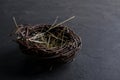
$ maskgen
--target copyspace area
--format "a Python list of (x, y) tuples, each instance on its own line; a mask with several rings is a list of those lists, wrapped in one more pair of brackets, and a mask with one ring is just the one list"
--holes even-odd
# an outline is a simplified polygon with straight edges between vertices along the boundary
[[(118, 0), (0, 0), (0, 80), (120, 80), (120, 1)], [(57, 16), (59, 16), (58, 22), (60, 22), (72, 16), (76, 16), (76, 18), (69, 22), (64, 24), (70, 26), (82, 39), (82, 48), (78, 53), (78, 54), (73, 62), (69, 64), (62, 65), (56, 68), (55, 69), (54, 67), (52, 71), (45, 70), (40, 66), (36, 66), (34, 62), (29, 61), (29, 59), (26, 59), (25, 55), (23, 55), (19, 49), (18, 45), (12, 41), (11, 40), (12, 38), (8, 36), (14, 29), (15, 28), (12, 19), (14, 15), (18, 24), (52, 24)]]

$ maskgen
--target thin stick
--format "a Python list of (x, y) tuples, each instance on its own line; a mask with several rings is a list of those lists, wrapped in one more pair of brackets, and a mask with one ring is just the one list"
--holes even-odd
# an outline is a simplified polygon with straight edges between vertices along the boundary
[(13, 17), (14, 25), (15, 23), (16, 28), (18, 28), (18, 27), (15, 17)]
[(29, 30), (27, 26), (26, 32), (26, 36), (28, 36)]
[(47, 43), (45, 42), (34, 40), (28, 39), (29, 41), (41, 44), (42, 43)]
[(69, 18), (64, 21), (61, 22), (54, 26), (49, 28), (46, 32), (47, 32), (56, 27), (63, 24), (64, 23), (69, 21), (73, 19), (74, 18), (76, 17), (74, 16), (73, 16)]
[(54, 22), (51, 26), (54, 26), (58, 20), (58, 16), (57, 16)]
[(47, 45), (48, 49), (50, 46), (50, 40), (51, 36), (49, 36), (48, 40)]
[(63, 40), (53, 34), (49, 32), (48, 32), (50, 35), (56, 39)]

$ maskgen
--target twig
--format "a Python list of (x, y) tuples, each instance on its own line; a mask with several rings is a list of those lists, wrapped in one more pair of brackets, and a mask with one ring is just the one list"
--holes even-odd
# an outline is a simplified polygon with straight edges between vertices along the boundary
[(48, 49), (50, 46), (50, 40), (51, 36), (49, 36), (48, 40), (47, 45)]
[(18, 27), (15, 17), (13, 17), (13, 20), (16, 27), (18, 30)]
[(29, 30), (27, 26), (26, 32), (26, 36), (28, 36), (29, 32)]
[(76, 17), (74, 16), (73, 16), (69, 18), (64, 21), (63, 21), (59, 23), (54, 26), (50, 27), (46, 32), (48, 32), (52, 29), (60, 25), (62, 25), (62, 24), (71, 20)]
[(29, 41), (41, 44), (42, 43), (47, 43), (45, 42), (34, 40), (28, 39)]
[(58, 19), (58, 16), (57, 16), (54, 22), (51, 26), (54, 26), (56, 23)]
[(56, 39), (63, 40), (53, 34), (49, 32), (48, 32), (50, 35)]
[(28, 39), (36, 40), (34, 39), (36, 39), (44, 36), (45, 35), (41, 33), (37, 33), (36, 35)]
[(46, 42), (35, 40), (38, 38), (42, 38), (43, 41), (43, 36), (45, 36), (41, 33), (39, 33), (34, 36), (28, 39), (29, 41), (39, 43), (46, 43)]

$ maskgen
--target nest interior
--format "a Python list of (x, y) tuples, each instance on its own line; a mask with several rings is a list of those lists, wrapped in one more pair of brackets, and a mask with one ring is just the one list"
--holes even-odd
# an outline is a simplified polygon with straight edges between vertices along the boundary
[(33, 25), (35, 26), (29, 25), (18, 25), (18, 28), (15, 33), (16, 35), (16, 42), (19, 44), (20, 48), (24, 54), (25, 54), (37, 57), (39, 59), (43, 59), (43, 60), (47, 59), (51, 60), (49, 59), (55, 59), (55, 61), (64, 62), (68, 62), (66, 61), (72, 60), (77, 50), (79, 50), (79, 49), (81, 45), (81, 39), (68, 27), (62, 25), (56, 26), (58, 27), (53, 27), (50, 25)]

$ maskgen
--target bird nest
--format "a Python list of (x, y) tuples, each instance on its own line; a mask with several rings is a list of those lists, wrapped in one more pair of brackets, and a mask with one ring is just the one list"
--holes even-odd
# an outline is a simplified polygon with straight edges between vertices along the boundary
[(73, 60), (74, 57), (76, 53), (76, 51), (80, 49), (81, 44), (81, 40), (69, 27), (61, 25), (33, 25), (35, 26), (29, 25), (17, 25), (17, 29), (15, 33), (16, 37), (16, 41), (19, 45), (20, 48), (23, 53), (33, 57), (39, 60), (44, 61), (51, 62), (49, 61), (54, 62), (67, 62)]

